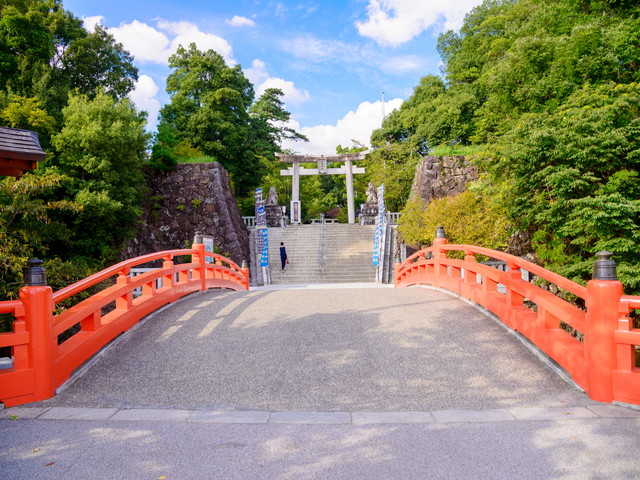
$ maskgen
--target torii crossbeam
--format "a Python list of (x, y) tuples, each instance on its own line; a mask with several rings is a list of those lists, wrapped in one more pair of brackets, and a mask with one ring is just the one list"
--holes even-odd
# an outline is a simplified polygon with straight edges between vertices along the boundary
[[(354, 202), (353, 179), (353, 174), (364, 174), (366, 170), (362, 167), (355, 167), (352, 162), (363, 160), (368, 152), (353, 153), (315, 156), (305, 155), (292, 155), (276, 154), (281, 162), (294, 164), (286, 169), (280, 170), (280, 176), (292, 176), (291, 223), (301, 223), (301, 216), (299, 190), (300, 175), (346, 175), (347, 200), (348, 216), (348, 223), (355, 223), (355, 211)], [(327, 168), (327, 164), (332, 162), (343, 162), (346, 164), (339, 168)], [(305, 169), (307, 168), (300, 168), (300, 163), (317, 163), (317, 168)]]

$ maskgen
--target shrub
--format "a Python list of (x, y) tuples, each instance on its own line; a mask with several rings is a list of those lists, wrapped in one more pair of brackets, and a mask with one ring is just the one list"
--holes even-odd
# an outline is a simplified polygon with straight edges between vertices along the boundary
[(401, 236), (406, 243), (418, 246), (422, 244), (430, 245), (435, 237), (436, 227), (443, 225), (449, 243), (475, 245), (498, 250), (505, 248), (511, 228), (504, 209), (495, 199), (495, 192), (492, 196), (486, 195), (484, 191), (476, 192), (468, 190), (454, 197), (446, 197), (432, 200), (428, 205), (420, 198), (414, 198), (409, 201), (402, 212), (399, 224), (399, 229)]

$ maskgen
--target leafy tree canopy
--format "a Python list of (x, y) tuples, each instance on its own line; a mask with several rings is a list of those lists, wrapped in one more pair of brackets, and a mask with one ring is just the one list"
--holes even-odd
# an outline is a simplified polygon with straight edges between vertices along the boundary
[(256, 102), (252, 84), (244, 76), (240, 65), (228, 66), (221, 55), (212, 50), (199, 51), (194, 43), (187, 48), (180, 47), (170, 59), (170, 66), (173, 70), (167, 80), (167, 91), (171, 97), (171, 102), (161, 109), (159, 131), (171, 132), (179, 144), (187, 145), (217, 160), (230, 172), (236, 196), (250, 198), (253, 188), (258, 186), (263, 175), (260, 158), (273, 158), (275, 152), (281, 152), (280, 142), (284, 139), (307, 140), (304, 136), (296, 132), (287, 125), (291, 115), (284, 108), (281, 89), (267, 89)]
[[(133, 88), (139, 74), (132, 63), (132, 58), (103, 27), (97, 27), (95, 32), (89, 33), (83, 28), (81, 20), (63, 8), (62, 0), (1, 0), (0, 5), (0, 90), (11, 95), (0, 98), (0, 108), (5, 108), (7, 100), (25, 99), (26, 103), (36, 102), (60, 124), (62, 120), (62, 110), (67, 103), (69, 94), (75, 91), (92, 97), (98, 89), (103, 89), (116, 99), (123, 99)], [(38, 131), (43, 135), (43, 145), (48, 145), (49, 132)]]
[(525, 114), (484, 162), (496, 181), (509, 182), (511, 188), (508, 200), (513, 218), (517, 220), (521, 229), (532, 231), (539, 258), (559, 271), (576, 279), (587, 278), (596, 252), (603, 250), (614, 252), (626, 285), (635, 289), (640, 287), (640, 264), (637, 253), (640, 246), (640, 95), (640, 84), (635, 83), (627, 85), (612, 84), (595, 87), (588, 85), (573, 93), (554, 113)]
[[(612, 250), (627, 288), (640, 289), (640, 265), (631, 253), (640, 249), (638, 206), (638, 83), (640, 79), (640, 4), (624, 0), (487, 0), (468, 14), (460, 32), (446, 32), (439, 37), (438, 46), (443, 62), (442, 77), (425, 76), (402, 107), (388, 116), (371, 138), (377, 153), (369, 156), (379, 171), (385, 152), (403, 145), (407, 152), (427, 153), (434, 149), (472, 147), (480, 167), (495, 185), (501, 185), (506, 214), (517, 227), (533, 236), (533, 244), (542, 263), (577, 280), (586, 281), (596, 250)], [(410, 154), (402, 160), (409, 166), (414, 162)]]
[(253, 128), (265, 142), (264, 146), (267, 152), (272, 151), (274, 146), (278, 148), (277, 152), (281, 152), (280, 146), (283, 140), (287, 139), (292, 140), (308, 141), (308, 138), (288, 126), (290, 119), (290, 113), (285, 110), (282, 98), (284, 94), (282, 90), (277, 88), (268, 88), (264, 92), (249, 108), (249, 113), (253, 124)]
[(129, 100), (115, 100), (105, 93), (99, 91), (93, 99), (84, 95), (72, 96), (67, 107), (63, 111), (65, 127), (51, 139), (57, 154), (48, 164), (54, 169), (67, 175), (71, 180), (65, 184), (65, 196), (71, 198), (82, 207), (82, 211), (72, 219), (64, 218), (65, 222), (74, 225), (73, 251), (77, 254), (110, 261), (119, 250), (122, 241), (131, 235), (141, 212), (140, 206), (144, 192), (144, 177), (142, 172), (149, 135), (145, 132), (146, 114), (137, 112)]

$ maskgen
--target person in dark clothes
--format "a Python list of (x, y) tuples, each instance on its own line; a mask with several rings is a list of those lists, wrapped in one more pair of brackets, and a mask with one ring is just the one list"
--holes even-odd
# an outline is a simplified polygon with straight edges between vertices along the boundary
[(286, 263), (288, 263), (288, 259), (286, 249), (283, 242), (281, 242), (280, 247), (280, 254), (282, 269), (284, 271)]

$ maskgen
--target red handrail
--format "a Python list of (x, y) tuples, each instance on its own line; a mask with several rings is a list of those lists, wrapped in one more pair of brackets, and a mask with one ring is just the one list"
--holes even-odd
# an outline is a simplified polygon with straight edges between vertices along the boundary
[[(126, 331), (151, 312), (188, 294), (213, 288), (225, 288), (237, 290), (249, 290), (249, 272), (229, 259), (205, 250), (203, 244), (194, 244), (192, 249), (170, 250), (146, 255), (124, 261), (101, 271), (54, 293), (49, 286), (25, 286), (20, 291), (20, 300), (0, 302), (0, 312), (14, 315), (13, 332), (0, 333), (0, 347), (12, 347), (12, 368), (0, 371), (0, 400), (8, 407), (49, 398), (54, 395), (56, 388), (69, 379), (75, 370), (116, 336)], [(57, 314), (53, 314), (60, 303), (116, 275), (116, 282)], [(163, 260), (162, 266), (137, 276), (131, 276), (131, 268), (156, 260)], [(187, 255), (192, 256), (189, 263), (174, 264), (173, 258)], [(59, 336), (75, 326), (75, 331), (59, 343)], [(134, 298), (135, 289), (142, 289), (141, 295)]]
[[(470, 245), (448, 245), (445, 238), (436, 238), (433, 246), (421, 250), (395, 266), (394, 281), (396, 287), (427, 284), (454, 292), (460, 296), (486, 308), (512, 329), (520, 332), (568, 372), (572, 378), (593, 399), (608, 403), (615, 401), (640, 405), (640, 370), (636, 364), (636, 345), (640, 345), (640, 329), (634, 329), (629, 315), (632, 309), (640, 308), (640, 296), (622, 296), (622, 284), (616, 280), (591, 280), (585, 287), (530, 262), (506, 253)], [(525, 270), (583, 300), (586, 307), (582, 309), (539, 286), (522, 279), (521, 270)], [(482, 255), (506, 262), (506, 272), (476, 261), (475, 255)], [(465, 254), (464, 259), (448, 258), (447, 252), (460, 251)]]
[[(462, 251), (467, 255), (482, 255), (499, 260), (503, 261), (508, 265), (514, 265), (550, 282), (579, 297), (584, 298), (587, 288), (531, 262), (516, 256), (502, 252), (478, 246), (464, 245), (443, 244), (439, 247), (441, 251)], [(436, 247), (432, 246), (419, 251), (409, 257), (400, 265), (402, 267), (409, 264), (428, 253), (433, 253)]]
[(193, 249), (183, 249), (181, 250), (173, 250), (157, 252), (126, 260), (101, 271), (64, 288), (53, 294), (54, 301), (58, 303), (107, 279), (122, 272), (127, 276), (131, 268), (160, 259), (164, 259), (173, 260), (176, 256), (197, 254), (197, 251)]

